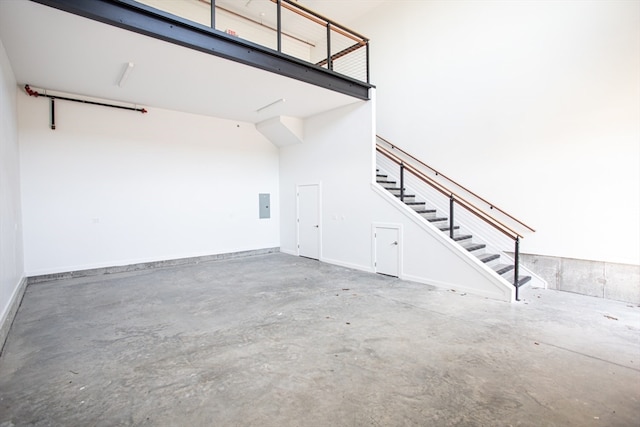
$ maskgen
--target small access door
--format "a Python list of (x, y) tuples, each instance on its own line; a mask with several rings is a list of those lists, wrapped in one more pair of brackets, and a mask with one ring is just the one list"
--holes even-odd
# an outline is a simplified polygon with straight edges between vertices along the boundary
[(297, 187), (298, 227), (298, 255), (301, 256), (318, 260), (320, 256), (320, 188), (319, 184), (313, 184), (309, 185), (300, 185)]
[(374, 226), (374, 247), (375, 259), (374, 264), (376, 273), (397, 277), (400, 275), (400, 262), (401, 258), (400, 245), (400, 238), (401, 234), (399, 225), (392, 225), (388, 226)]

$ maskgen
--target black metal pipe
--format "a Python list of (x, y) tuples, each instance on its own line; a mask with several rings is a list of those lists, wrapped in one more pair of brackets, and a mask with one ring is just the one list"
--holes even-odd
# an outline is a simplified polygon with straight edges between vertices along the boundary
[(401, 161), (400, 166), (400, 199), (403, 203), (404, 201), (404, 171), (405, 167), (403, 163)]
[(327, 69), (329, 70), (333, 70), (333, 61), (331, 53), (331, 23), (327, 21)]
[(454, 237), (454, 208), (455, 200), (453, 196), (454, 195), (450, 195), (449, 212), (449, 235), (452, 240)]
[(282, 7), (282, 3), (281, 0), (277, 0), (277, 51), (282, 53), (282, 15), (281, 11)]
[(140, 112), (144, 114), (148, 112), (145, 108), (130, 107), (118, 105), (99, 102), (85, 100), (55, 95), (43, 94), (40, 93), (31, 89), (29, 85), (25, 85), (25, 90), (30, 96), (39, 97), (41, 96), (52, 99), (57, 99), (88, 104), (108, 107), (127, 110)]
[(513, 283), (516, 289), (516, 296), (515, 294), (516, 301), (520, 301), (519, 296), (519, 278), (518, 280), (519, 274), (519, 237), (516, 237), (515, 241), (514, 262), (514, 281)]

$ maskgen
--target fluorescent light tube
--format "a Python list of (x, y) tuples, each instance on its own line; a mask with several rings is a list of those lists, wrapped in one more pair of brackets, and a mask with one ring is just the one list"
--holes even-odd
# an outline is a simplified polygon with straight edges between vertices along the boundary
[(134, 67), (134, 63), (130, 62), (128, 62), (125, 66), (124, 70), (118, 84), (121, 87), (123, 87), (127, 80), (130, 74)]
[(258, 113), (266, 109), (279, 103), (287, 101), (283, 98), (281, 98), (256, 110)]

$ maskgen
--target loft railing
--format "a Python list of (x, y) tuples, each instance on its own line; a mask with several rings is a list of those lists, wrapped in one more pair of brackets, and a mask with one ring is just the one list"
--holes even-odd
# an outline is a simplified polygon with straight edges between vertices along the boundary
[(177, 2), (162, 0), (136, 0), (137, 2), (217, 30), (227, 34), (271, 49), (317, 66), (369, 84), (369, 40), (356, 32), (291, 0), (182, 0)]
[[(395, 145), (382, 137), (377, 136), (376, 150), (397, 165), (399, 169), (400, 200), (404, 201), (405, 190), (404, 185), (407, 172), (448, 199), (449, 209), (449, 238), (454, 239), (454, 221), (456, 204), (474, 216), (513, 241), (514, 245), (514, 275), (513, 284), (516, 290), (516, 300), (519, 300), (519, 251), (520, 240), (524, 237), (521, 231), (515, 228), (525, 229), (531, 232), (536, 232), (533, 228), (478, 195)], [(498, 212), (502, 219), (499, 219), (487, 210)], [(478, 204), (484, 204), (488, 210), (480, 208)]]

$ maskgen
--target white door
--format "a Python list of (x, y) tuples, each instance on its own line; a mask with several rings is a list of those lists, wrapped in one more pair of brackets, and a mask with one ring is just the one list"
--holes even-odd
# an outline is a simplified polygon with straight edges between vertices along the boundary
[(319, 259), (320, 255), (320, 196), (319, 185), (315, 184), (313, 185), (300, 185), (297, 192), (298, 202), (298, 255), (314, 259)]
[(374, 233), (375, 245), (375, 269), (376, 273), (397, 277), (399, 276), (400, 252), (400, 232), (399, 228), (391, 227), (375, 227)]

